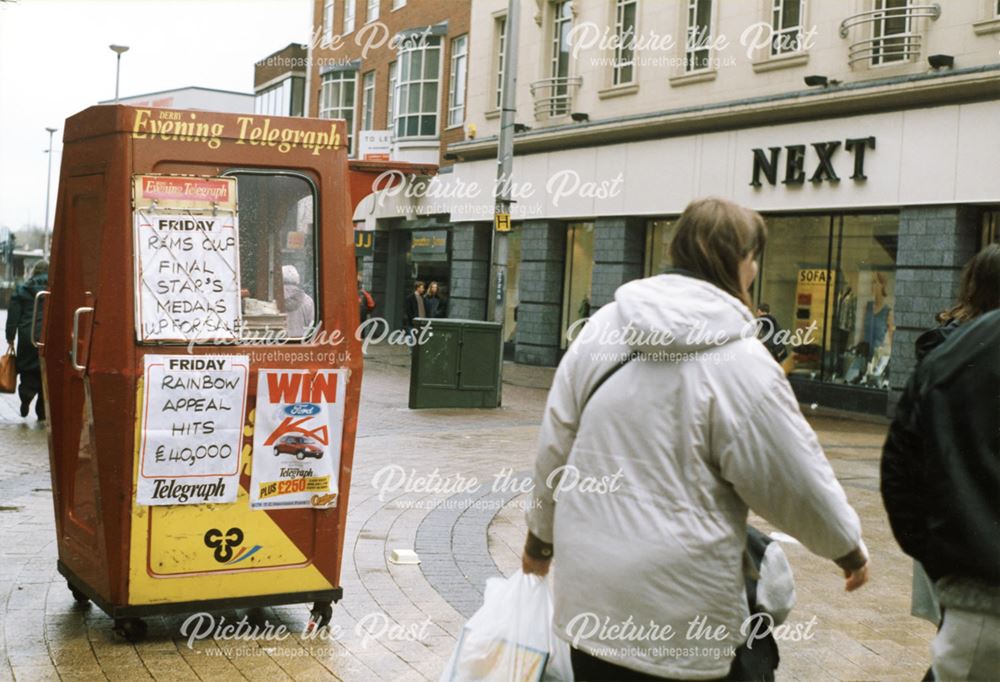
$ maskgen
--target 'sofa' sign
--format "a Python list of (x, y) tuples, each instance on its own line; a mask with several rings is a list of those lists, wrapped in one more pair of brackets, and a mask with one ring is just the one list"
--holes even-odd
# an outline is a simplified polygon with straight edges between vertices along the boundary
[[(762, 187), (761, 174), (772, 187), (777, 183), (779, 168), (783, 165), (783, 175), (782, 184), (799, 185), (806, 183), (807, 146), (802, 144), (779, 147), (770, 147), (766, 150), (759, 148), (753, 149), (753, 164), (751, 186)], [(834, 162), (834, 158), (841, 146), (841, 141), (836, 141), (811, 143), (816, 163), (814, 170), (809, 179), (810, 183), (818, 184), (824, 182), (836, 183), (840, 181)], [(867, 180), (864, 170), (867, 149), (875, 149), (877, 139), (873, 136), (860, 138), (849, 138), (844, 143), (844, 149), (853, 156), (853, 172), (849, 179), (857, 181)], [(781, 160), (783, 152), (785, 157), (782, 165)]]

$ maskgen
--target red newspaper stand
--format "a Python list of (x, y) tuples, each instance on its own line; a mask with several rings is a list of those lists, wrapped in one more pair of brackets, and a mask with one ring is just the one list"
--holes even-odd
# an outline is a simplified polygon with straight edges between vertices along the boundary
[(328, 623), (333, 603), (341, 598), (341, 563), (363, 361), (355, 331), (359, 322), (345, 127), (339, 121), (97, 105), (74, 116), (66, 122), (53, 243), (49, 292), (42, 292), (46, 315), (39, 346), (50, 419), (49, 444), (60, 570), (78, 601), (93, 601), (115, 620), (115, 629), (132, 641), (145, 636), (145, 616), (255, 606), (313, 602), (313, 623)]

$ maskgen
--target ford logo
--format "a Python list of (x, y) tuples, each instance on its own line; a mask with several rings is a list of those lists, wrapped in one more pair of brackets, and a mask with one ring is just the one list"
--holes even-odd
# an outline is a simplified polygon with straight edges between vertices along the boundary
[(318, 414), (321, 409), (319, 405), (311, 403), (296, 403), (283, 408), (286, 415), (294, 417), (299, 416), (312, 416)]

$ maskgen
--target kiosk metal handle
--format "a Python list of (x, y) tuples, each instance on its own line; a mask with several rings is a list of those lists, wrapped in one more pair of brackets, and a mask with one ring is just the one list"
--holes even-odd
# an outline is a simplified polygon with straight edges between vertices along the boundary
[(73, 317), (73, 321), (71, 347), (71, 363), (74, 370), (80, 372), (84, 372), (86, 368), (78, 364), (78, 344), (79, 318), (82, 313), (89, 313), (94, 311), (94, 307), (84, 307), (76, 308)]
[(36, 348), (38, 348), (44, 345), (43, 340), (35, 338), (35, 321), (37, 317), (39, 302), (41, 298), (50, 295), (51, 292), (47, 290), (36, 292), (33, 303), (31, 332), (30, 339), (32, 345)]

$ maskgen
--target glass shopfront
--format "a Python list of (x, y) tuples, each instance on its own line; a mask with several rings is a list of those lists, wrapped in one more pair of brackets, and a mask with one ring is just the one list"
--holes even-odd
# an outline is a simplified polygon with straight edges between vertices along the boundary
[(561, 348), (565, 350), (568, 345), (567, 330), (579, 320), (589, 318), (591, 310), (591, 288), (594, 258), (594, 222), (570, 223), (567, 227), (566, 256), (562, 318)]
[(846, 214), (767, 217), (769, 236), (760, 272), (758, 304), (768, 304), (780, 327), (789, 333), (789, 375), (794, 379), (816, 381), (886, 390), (888, 386), (894, 319), (895, 269), (899, 222), (898, 214)]
[(646, 234), (646, 242), (644, 268), (644, 276), (648, 277), (662, 273), (671, 266), (670, 253), (670, 245), (676, 230), (676, 218), (651, 220), (647, 223)]

